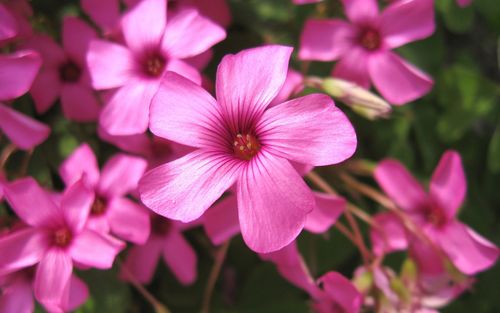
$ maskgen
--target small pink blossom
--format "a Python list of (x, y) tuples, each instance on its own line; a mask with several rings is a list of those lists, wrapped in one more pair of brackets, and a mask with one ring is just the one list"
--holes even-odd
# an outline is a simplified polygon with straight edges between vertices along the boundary
[(299, 58), (303, 60), (338, 61), (332, 73), (336, 77), (352, 81), (365, 88), (369, 88), (372, 82), (382, 96), (395, 105), (401, 105), (416, 99), (428, 93), (434, 84), (430, 77), (402, 59), (391, 50), (413, 41), (429, 37), (435, 30), (433, 0), (409, 0), (399, 1), (388, 6), (383, 12), (379, 13), (377, 2), (373, 0), (343, 0), (344, 9), (349, 22), (338, 19), (324, 20), (309, 19), (306, 23), (301, 36)]
[(27, 226), (0, 238), (0, 276), (36, 265), (34, 284), (34, 293), (36, 299), (51, 310), (62, 309), (62, 305), (68, 302), (71, 295), (71, 279), (74, 262), (81, 265), (103, 269), (110, 269), (115, 257), (124, 247), (124, 243), (104, 234), (98, 233), (85, 227), (93, 200), (93, 195), (85, 186), (81, 180), (67, 188), (61, 198), (60, 203), (55, 203), (50, 195), (44, 190), (31, 178), (25, 178), (16, 181), (4, 187), (5, 196), (10, 205), (18, 216)]
[(139, 186), (142, 201), (155, 212), (175, 220), (189, 222), (198, 218), (228, 189), (236, 183), (239, 221), (243, 238), (249, 247), (258, 252), (269, 252), (277, 250), (290, 243), (300, 232), (304, 226), (307, 216), (315, 207), (313, 194), (288, 160), (318, 166), (338, 163), (350, 157), (356, 148), (356, 136), (350, 123), (329, 97), (319, 94), (309, 95), (267, 108), (280, 90), (286, 78), (292, 48), (281, 46), (267, 46), (243, 51), (237, 54), (225, 56), (218, 68), (216, 83), (217, 100), (196, 84), (174, 73), (167, 73), (164, 82), (152, 102), (150, 129), (155, 135), (190, 146), (198, 148), (184, 157), (158, 167), (146, 173)]

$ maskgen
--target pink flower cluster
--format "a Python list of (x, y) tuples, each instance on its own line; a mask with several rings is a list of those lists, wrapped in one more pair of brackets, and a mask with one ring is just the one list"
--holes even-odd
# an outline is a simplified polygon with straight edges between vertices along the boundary
[[(47, 34), (32, 31), (30, 24), (31, 9), (26, 1), (0, 2), (0, 129), (15, 147), (30, 151), (49, 137), (50, 127), (39, 121), (59, 101), (63, 117), (74, 122), (96, 122), (95, 133), (103, 140), (123, 150), (104, 160), (91, 141), (81, 144), (60, 164), (57, 175), (64, 184), (64, 190), (46, 188), (31, 177), (19, 177), (0, 169), (0, 195), (17, 218), (5, 229), (0, 229), (0, 313), (33, 312), (35, 298), (48, 312), (66, 312), (76, 309), (90, 297), (86, 284), (77, 276), (90, 268), (111, 269), (118, 255), (130, 244), (121, 266), (120, 279), (134, 283), (150, 283), (161, 257), (181, 284), (188, 285), (197, 279), (197, 254), (182, 232), (201, 225), (214, 246), (221, 245), (240, 233), (245, 243), (264, 260), (273, 262), (281, 276), (310, 295), (312, 309), (322, 313), (355, 313), (383, 302), (387, 312), (432, 312), (457, 297), (471, 285), (471, 276), (494, 265), (500, 250), (456, 218), (466, 194), (465, 175), (458, 152), (446, 151), (431, 179), (428, 194), (397, 160), (382, 160), (375, 169), (374, 178), (386, 195), (391, 211), (376, 214), (370, 234), (372, 249), (365, 248), (355, 226), (344, 232), (367, 258), (350, 279), (334, 270), (314, 279), (298, 248), (296, 240), (303, 229), (315, 234), (326, 233), (344, 213), (351, 222), (350, 203), (324, 184), (321, 192), (313, 191), (304, 180), (314, 167), (337, 165), (355, 154), (358, 139), (353, 125), (329, 96), (322, 92), (301, 94), (308, 78), (289, 68), (293, 47), (271, 44), (226, 55), (218, 64), (214, 85), (202, 72), (212, 58), (212, 47), (225, 39), (231, 16), (224, 0), (126, 0), (81, 0), (81, 6), (94, 25), (72, 15), (62, 20), (61, 43)], [(432, 35), (435, 28), (433, 0), (404, 0), (391, 2), (381, 13), (375, 0), (342, 0), (347, 21), (336, 19), (308, 19), (304, 26), (298, 51), (298, 61), (337, 61), (331, 75), (368, 89), (372, 84), (388, 102), (399, 106), (426, 95), (434, 85), (431, 78), (391, 50)], [(399, 276), (383, 265), (384, 255), (397, 250), (408, 250), (408, 269)], [(16, 99), (28, 93), (33, 98), (35, 114), (28, 116), (14, 109)], [(394, 282), (402, 282), (411, 299), (401, 297)], [(292, 1), (298, 5), (317, 1)]]

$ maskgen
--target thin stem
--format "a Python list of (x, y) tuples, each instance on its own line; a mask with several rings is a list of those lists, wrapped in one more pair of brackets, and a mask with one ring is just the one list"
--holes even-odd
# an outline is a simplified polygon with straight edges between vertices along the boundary
[(207, 282), (203, 297), (202, 307), (200, 313), (209, 313), (211, 301), (214, 289), (227, 254), (228, 249), (230, 244), (230, 240), (227, 240), (217, 251), (215, 255), (215, 260)]
[(15, 152), (16, 148), (17, 147), (13, 144), (9, 144), (3, 149), (0, 155), (0, 169), (4, 169), (7, 162), (11, 155)]
[(128, 280), (134, 287), (154, 308), (156, 313), (171, 313), (171, 311), (162, 303), (157, 299), (141, 284), (137, 281), (133, 275), (128, 269), (128, 268), (119, 262), (121, 268), (124, 274), (127, 276)]

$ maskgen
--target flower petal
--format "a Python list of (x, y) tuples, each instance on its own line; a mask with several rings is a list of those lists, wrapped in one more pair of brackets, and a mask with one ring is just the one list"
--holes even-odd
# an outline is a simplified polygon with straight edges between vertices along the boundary
[(453, 218), (464, 200), (467, 188), (467, 184), (463, 167), (460, 155), (455, 151), (448, 150), (442, 157), (432, 176), (430, 184), (430, 194), (434, 201), (436, 201), (440, 208), (445, 211), (448, 218)]
[(23, 275), (22, 274), (17, 276), (14, 281), (10, 282), (7, 287), (2, 286), (2, 294), (0, 297), (0, 312), (5, 313), (29, 313), (34, 312), (35, 307), (33, 295), (32, 290), (32, 282)]
[(138, 182), (143, 175), (147, 167), (147, 163), (145, 159), (120, 153), (119, 153), (108, 160), (102, 169), (101, 176), (99, 183), (98, 189), (101, 194), (110, 197), (122, 196), (128, 193), (135, 191), (137, 188)]
[(352, 126), (347, 118), (334, 104), (330, 97), (322, 94), (313, 94), (307, 96), (291, 100), (266, 110), (256, 127), (256, 133), (265, 149), (278, 156), (301, 163), (319, 166), (339, 163), (350, 157), (355, 151), (357, 143), (356, 135)]
[(143, 0), (129, 10), (123, 17), (121, 21), (121, 24), (124, 37), (127, 44), (135, 53), (142, 53), (145, 49), (153, 47), (159, 47), (165, 30), (167, 18), (166, 13), (166, 0)]
[(289, 59), (293, 49), (291, 47), (272, 45), (252, 49), (248, 49), (234, 55), (226, 55), (220, 63), (217, 71), (216, 86), (217, 101), (221, 106), (228, 124), (232, 131), (243, 131), (249, 128), (251, 123), (260, 115), (276, 96), (284, 84), (288, 70)]
[(21, 48), (26, 49), (31, 49), (35, 50), (40, 53), (43, 60), (43, 67), (50, 68), (56, 68), (60, 65), (63, 64), (66, 59), (66, 55), (62, 47), (57, 44), (51, 36), (43, 34), (38, 34), (31, 37), (25, 41), (21, 44)]
[(89, 122), (97, 120), (100, 112), (101, 107), (94, 93), (90, 88), (91, 87), (80, 84), (63, 84), (61, 92), (61, 102), (64, 116), (71, 120), (79, 122)]
[(87, 285), (79, 278), (75, 275), (71, 275), (70, 282), (67, 288), (68, 295), (68, 299), (67, 303), (63, 303), (62, 307), (63, 307), (64, 311), (72, 311), (80, 306), (85, 303), (89, 296), (89, 291)]
[(53, 306), (59, 306), (63, 298), (65, 289), (70, 282), (70, 278), (73, 270), (73, 265), (70, 257), (63, 249), (54, 248), (47, 251), (47, 252), (39, 264), (36, 271), (34, 285), (34, 293), (37, 300), (44, 305)]
[(18, 27), (16, 21), (14, 17), (7, 9), (4, 5), (0, 4), (0, 41), (2, 41), (13, 38), (17, 35), (18, 31)]
[(138, 244), (144, 244), (150, 235), (150, 223), (149, 212), (142, 206), (126, 198), (114, 198), (108, 205), (108, 218), (111, 229), (114, 234), (123, 239)]
[(375, 215), (374, 220), (380, 228), (372, 227), (370, 231), (370, 237), (373, 248), (373, 252), (377, 255), (381, 255), (395, 251), (404, 250), (408, 248), (408, 241), (404, 226), (398, 217), (392, 213), (388, 212), (386, 213), (380, 213)]
[(91, 41), (87, 55), (87, 63), (92, 82), (92, 86), (97, 89), (106, 89), (118, 87), (126, 84), (133, 75), (136, 70), (136, 62), (131, 52), (123, 46), (118, 44), (103, 40), (95, 40)]
[(30, 50), (23, 50), (12, 54), (0, 55), (0, 100), (7, 100), (16, 98), (26, 93), (30, 88), (40, 68), (42, 60), (40, 56), (37, 52)]
[(494, 265), (499, 255), (500, 250), (492, 243), (488, 241), (462, 223), (457, 221), (449, 223), (437, 237), (438, 241), (453, 263), (459, 270), (468, 275), (473, 275)]
[(412, 65), (404, 61), (397, 55), (389, 51), (386, 52), (375, 54), (371, 56), (368, 65), (369, 73), (374, 85), (384, 98), (396, 105), (401, 105), (412, 101), (423, 96), (429, 92), (433, 85), (433, 79)]
[(226, 33), (224, 29), (207, 18), (200, 15), (199, 11), (192, 9), (182, 9), (171, 18), (166, 25), (165, 34), (162, 41), (162, 48), (167, 52), (169, 56), (182, 59), (194, 56), (204, 52), (217, 43), (225, 39)]
[(129, 281), (131, 280), (127, 275), (133, 275), (134, 280), (146, 284), (150, 282), (156, 269), (162, 250), (163, 238), (151, 236), (149, 240), (143, 245), (134, 245), (129, 251), (126, 259), (121, 270), (120, 277), (125, 280)]
[(108, 269), (112, 267), (116, 255), (125, 247), (124, 243), (108, 235), (98, 233), (88, 229), (84, 229), (81, 233), (76, 236), (69, 250), (72, 258), (76, 261), (82, 264), (100, 269)]
[(94, 201), (94, 192), (88, 189), (85, 182), (84, 177), (67, 188), (64, 193), (61, 200), (61, 208), (68, 226), (72, 229), (74, 234), (80, 233), (87, 221), (87, 219), (90, 213), (91, 207)]
[[(170, 59), (167, 63), (165, 69), (166, 72), (170, 71), (178, 74), (182, 76), (187, 78), (198, 85), (201, 85), (202, 81), (201, 75), (198, 69), (197, 69), (192, 65), (188, 63), (184, 60), (176, 59)], [(163, 82), (167, 78), (162, 78)]]
[(36, 227), (41, 227), (59, 225), (63, 220), (62, 212), (60, 210), (51, 199), (49, 193), (40, 187), (34, 179), (30, 177), (19, 179), (12, 183), (8, 183), (4, 185), (4, 193), (7, 200), (19, 218), (29, 225)]
[(355, 83), (360, 86), (364, 88), (370, 88), (370, 77), (368, 71), (368, 64), (369, 54), (362, 48), (357, 47), (351, 49), (347, 54), (343, 55), (341, 59), (337, 62), (332, 73), (333, 76), (347, 80)]
[(42, 68), (31, 86), (30, 93), (33, 98), (35, 104), (35, 108), (38, 114), (42, 114), (49, 110), (50, 107), (52, 106), (59, 96), (61, 92), (62, 85), (59, 79), (59, 74), (57, 70), (50, 68), (46, 69)]
[(15, 145), (21, 149), (28, 150), (45, 141), (49, 135), (50, 131), (49, 127), (28, 116), (18, 112), (0, 103), (0, 129)]
[(288, 161), (263, 151), (253, 159), (244, 170), (238, 184), (238, 212), (242, 236), (247, 245), (253, 250), (259, 253), (269, 253), (280, 249), (292, 242), (303, 229), (307, 214), (313, 210), (315, 205), (313, 194), (302, 179)]
[(206, 233), (214, 245), (219, 245), (223, 243), (240, 232), (238, 216), (238, 210), (237, 199), (235, 195), (229, 195), (212, 206), (203, 216), (203, 225)]
[(402, 209), (408, 211), (416, 211), (423, 208), (427, 205), (428, 201), (427, 195), (420, 184), (413, 177), (402, 164), (395, 160), (387, 159), (380, 162), (376, 168), (374, 174), (374, 178), (387, 195)]
[(104, 107), (100, 115), (99, 124), (105, 131), (112, 135), (130, 135), (142, 133), (146, 131), (148, 127), (149, 117), (149, 109), (152, 99), (158, 88), (158, 83), (141, 80), (132, 80), (117, 90)]
[(345, 13), (351, 22), (359, 24), (364, 24), (372, 22), (378, 15), (378, 5), (376, 0), (342, 0), (343, 5)]
[(381, 35), (386, 45), (390, 48), (397, 48), (407, 43), (429, 37), (435, 31), (434, 10), (434, 0), (407, 0), (393, 3), (382, 12), (380, 22)]
[(48, 247), (48, 241), (44, 234), (33, 228), (26, 228), (11, 233), (11, 234), (0, 237), (0, 251), (3, 251), (0, 255), (0, 275), (3, 275), (24, 268), (31, 266), (39, 262)]
[(91, 40), (97, 38), (97, 34), (94, 29), (81, 19), (72, 16), (68, 16), (63, 19), (62, 40), (63, 46), (65, 51), (72, 60), (73, 62), (77, 62), (81, 66), (85, 67), (86, 61), (86, 56)]
[(172, 228), (166, 237), (165, 237), (163, 245), (163, 257), (167, 265), (172, 271), (176, 278), (184, 285), (192, 284), (195, 280), (197, 275), (197, 259), (195, 251), (178, 230)]
[(362, 304), (363, 298), (362, 294), (358, 291), (351, 281), (346, 278), (339, 273), (335, 272), (328, 272), (319, 279), (318, 281), (322, 284), (325, 291), (332, 299), (336, 303), (342, 308), (344, 312), (349, 313), (355, 313), (359, 312)]
[(314, 194), (316, 205), (313, 211), (307, 215), (306, 223), (304, 228), (310, 232), (318, 234), (326, 232), (337, 220), (344, 211), (346, 206), (346, 201), (342, 197), (322, 193), (314, 192)]
[(118, 25), (120, 13), (119, 0), (108, 0), (104, 1), (100, 0), (81, 0), (81, 6), (84, 12), (92, 19), (94, 23), (106, 32), (108, 32), (112, 30)]
[(80, 180), (85, 173), (85, 177), (90, 186), (96, 186), (100, 175), (96, 157), (89, 145), (85, 143), (74, 150), (70, 156), (63, 162), (59, 168), (59, 174), (67, 187)]
[(142, 202), (155, 212), (165, 217), (184, 222), (189, 222), (198, 218), (229, 188), (233, 185), (240, 171), (242, 162), (224, 154), (198, 150), (172, 162), (162, 165), (146, 173), (139, 183), (139, 189)]
[(332, 61), (337, 59), (348, 52), (348, 51), (354, 44), (355, 37), (357, 34), (356, 29), (349, 23), (345, 21), (337, 19), (327, 20), (322, 20), (308, 19), (305, 24), (300, 39), (299, 59), (304, 60)]
[(226, 144), (225, 136), (224, 122), (219, 107), (211, 95), (199, 86), (185, 78), (174, 73), (167, 73), (164, 80), (152, 102), (150, 110), (150, 129), (155, 135), (187, 145), (197, 147), (206, 147), (221, 148), (221, 146)]

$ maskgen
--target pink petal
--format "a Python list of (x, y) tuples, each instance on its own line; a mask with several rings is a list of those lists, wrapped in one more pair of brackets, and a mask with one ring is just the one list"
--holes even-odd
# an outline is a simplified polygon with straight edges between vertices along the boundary
[(272, 100), (271, 106), (284, 102), (288, 100), (292, 97), (299, 93), (303, 90), (304, 86), (303, 82), (304, 80), (303, 76), (298, 72), (290, 68), (288, 71), (286, 79), (284, 84), (282, 88), (276, 97)]
[(122, 196), (136, 190), (139, 180), (143, 175), (147, 167), (147, 162), (143, 158), (131, 156), (121, 153), (114, 156), (108, 160), (102, 169), (101, 177), (100, 179), (98, 188), (100, 193), (109, 197), (116, 196)]
[(154, 95), (158, 89), (158, 83), (140, 80), (132, 80), (116, 91), (101, 112), (99, 123), (101, 127), (110, 134), (115, 135), (129, 135), (142, 133), (146, 131), (148, 127), (149, 117), (149, 110), (150, 104)]
[(340, 274), (336, 272), (329, 272), (322, 276), (318, 281), (322, 284), (325, 291), (332, 299), (336, 303), (341, 306), (344, 312), (349, 313), (355, 313), (359, 312), (363, 301), (363, 296), (356, 288), (352, 283), (352, 282)]
[(94, 201), (94, 192), (88, 189), (83, 178), (67, 188), (64, 193), (61, 200), (61, 208), (64, 214), (68, 226), (72, 228), (74, 234), (79, 233), (83, 228), (90, 213), (91, 207)]
[(149, 213), (145, 208), (126, 198), (114, 198), (108, 205), (108, 218), (111, 229), (114, 234), (123, 239), (138, 244), (144, 244), (150, 235), (150, 220)]
[(304, 60), (308, 60), (331, 61), (336, 60), (348, 52), (349, 49), (354, 45), (357, 33), (357, 29), (349, 23), (339, 19), (327, 20), (318, 20), (310, 19), (306, 21), (300, 39), (299, 59)]
[(23, 50), (12, 54), (4, 55), (0, 55), (0, 100), (5, 100), (17, 98), (27, 92), (30, 88), (40, 68), (42, 60), (37, 52), (29, 50)]
[(69, 283), (67, 287), (68, 297), (68, 301), (62, 305), (63, 309), (66, 311), (72, 311), (76, 309), (80, 306), (85, 303), (89, 296), (89, 291), (85, 283), (75, 275), (72, 275)]
[(14, 17), (4, 6), (5, 5), (0, 4), (0, 41), (2, 41), (13, 38), (17, 35), (18, 31), (18, 27), (16, 21)]
[(88, 50), (91, 40), (97, 38), (97, 34), (94, 29), (81, 19), (80, 18), (66, 16), (63, 21), (62, 38), (63, 47), (70, 58), (81, 66), (85, 66), (86, 54)]
[(409, 238), (410, 250), (410, 254), (411, 258), (415, 261), (418, 267), (419, 274), (425, 277), (440, 277), (445, 271), (443, 260), (436, 250), (427, 243), (422, 241), (414, 236), (413, 238)]
[(236, 235), (240, 232), (238, 216), (238, 209), (236, 196), (232, 195), (229, 195), (215, 204), (209, 209), (206, 212), (203, 216), (203, 222), (204, 228), (208, 236), (214, 245), (219, 245)]
[(336, 64), (332, 73), (333, 76), (347, 80), (355, 83), (364, 88), (370, 88), (370, 77), (368, 71), (368, 65), (369, 53), (362, 48), (361, 47), (351, 48), (348, 54), (343, 55), (341, 59)]
[(380, 26), (381, 34), (386, 45), (390, 48), (396, 48), (410, 42), (426, 38), (433, 34), (435, 30), (434, 13), (434, 0), (407, 0), (395, 2), (385, 9), (380, 18), (381, 24)]
[[(198, 85), (201, 85), (202, 79), (201, 75), (198, 69), (186, 62), (182, 60), (176, 59), (170, 59), (166, 66), (165, 71), (169, 71), (174, 72), (182, 76), (187, 78)], [(166, 77), (161, 80), (166, 81)]]
[(193, 3), (199, 11), (200, 11), (202, 15), (206, 16), (218, 23), (222, 26), (227, 28), (231, 22), (231, 14), (230, 9), (228, 5), (225, 0), (198, 0)]
[(185, 78), (173, 73), (167, 73), (164, 80), (152, 102), (150, 110), (150, 128), (151, 132), (160, 137), (175, 141), (187, 145), (197, 147), (212, 147), (220, 150), (222, 145), (226, 146), (224, 122), (219, 107), (211, 95), (202, 88)]
[(34, 119), (16, 111), (0, 103), (0, 130), (18, 147), (24, 150), (29, 150), (46, 140), (50, 132), (50, 128)]
[(24, 228), (8, 235), (0, 237), (0, 251), (3, 251), (0, 255), (0, 275), (3, 275), (24, 268), (31, 266), (37, 263), (42, 259), (43, 255), (48, 247), (48, 240), (42, 232), (32, 228)]
[(31, 281), (25, 278), (23, 274), (18, 277), (6, 287), (2, 286), (2, 293), (0, 297), (0, 312), (5, 313), (29, 313), (34, 312), (35, 307), (34, 302), (32, 290), (32, 285)]
[(262, 150), (242, 172), (242, 176), (238, 182), (238, 211), (241, 230), (244, 241), (251, 249), (259, 253), (269, 253), (280, 249), (287, 245), (296, 238), (303, 228), (308, 214), (314, 209), (314, 199), (313, 194), (296, 171), (287, 160), (272, 155)]
[(217, 43), (225, 39), (226, 33), (224, 29), (207, 18), (201, 16), (197, 10), (191, 9), (183, 9), (173, 16), (166, 25), (165, 34), (162, 41), (162, 48), (167, 51), (169, 56), (181, 59), (194, 56), (204, 52)]
[(126, 270), (122, 269), (120, 275), (124, 280), (131, 280), (127, 278), (129, 273), (132, 274), (134, 279), (139, 282), (147, 284), (151, 281), (159, 260), (162, 250), (163, 238), (157, 237), (152, 237), (143, 245), (134, 245), (129, 251), (123, 266), (127, 269)]
[(81, 0), (81, 5), (83, 10), (95, 23), (97, 25), (106, 32), (113, 30), (117, 25), (119, 21), (120, 11), (119, 4), (119, 0)]
[(99, 115), (101, 107), (94, 93), (90, 87), (79, 84), (63, 84), (61, 92), (61, 102), (64, 116), (71, 120), (79, 122), (87, 122), (96, 121)]
[(313, 211), (307, 215), (306, 223), (304, 228), (310, 232), (318, 234), (326, 232), (337, 220), (344, 211), (346, 206), (346, 201), (342, 198), (337, 196), (326, 194), (314, 192), (314, 194), (316, 205)]
[(43, 60), (43, 67), (48, 68), (56, 68), (60, 65), (63, 64), (66, 59), (65, 51), (55, 42), (53, 38), (48, 35), (39, 34), (29, 38), (29, 39), (22, 43), (21, 47), (35, 50), (40, 53)]
[(123, 46), (112, 42), (101, 40), (93, 40), (90, 44), (86, 59), (92, 82), (92, 86), (97, 89), (106, 89), (118, 87), (126, 84), (133, 75), (136, 70), (137, 65), (131, 52)]
[(139, 183), (139, 188), (142, 202), (156, 213), (168, 218), (185, 222), (189, 222), (197, 219), (229, 188), (234, 184), (241, 167), (241, 162), (221, 153), (198, 150), (172, 162), (162, 165), (146, 173)]
[(388, 52), (378, 53), (371, 56), (368, 65), (370, 76), (375, 86), (384, 98), (393, 104), (400, 105), (410, 102), (427, 94), (431, 89), (433, 85), (433, 80), (429, 76), (410, 64), (404, 61), (394, 53), (387, 51)]
[(383, 190), (401, 209), (409, 211), (416, 211), (425, 207), (428, 203), (428, 198), (422, 187), (405, 168), (402, 164), (395, 160), (386, 159), (379, 163), (375, 170), (374, 177), (377, 182)]
[(374, 220), (380, 228), (372, 227), (370, 231), (370, 236), (373, 250), (376, 255), (381, 255), (395, 251), (404, 250), (408, 248), (408, 241), (404, 226), (398, 217), (392, 213), (389, 212), (385, 213), (380, 213), (374, 216)]
[(358, 24), (365, 24), (373, 21), (378, 15), (378, 6), (377, 1), (373, 0), (342, 0), (343, 5), (345, 13), (351, 22)]
[(450, 258), (453, 263), (459, 270), (468, 275), (472, 275), (484, 270), (494, 265), (498, 257), (500, 250), (492, 243), (488, 241), (462, 223), (458, 222), (452, 222), (445, 227), (437, 238), (441, 246)]
[(226, 55), (219, 65), (217, 72), (216, 89), (217, 99), (223, 110), (231, 130), (246, 129), (250, 126), (244, 123), (249, 123), (259, 116), (276, 96), (282, 87), (284, 83), (288, 69), (289, 58), (292, 52), (292, 48), (283, 46), (265, 46), (263, 47), (248, 49), (234, 55)]
[(173, 273), (180, 282), (185, 285), (191, 284), (195, 281), (197, 274), (197, 258), (194, 250), (188, 242), (184, 238), (180, 232), (172, 228), (165, 238), (163, 246), (163, 257), (167, 266), (171, 269)]
[(74, 260), (84, 265), (101, 269), (108, 269), (112, 267), (116, 255), (125, 247), (124, 243), (108, 235), (98, 233), (91, 230), (84, 230), (74, 238), (72, 245), (69, 252)]
[(96, 157), (88, 144), (84, 143), (74, 150), (70, 156), (63, 162), (59, 168), (59, 174), (67, 187), (78, 181), (84, 175), (90, 186), (96, 186), (100, 175)]
[(143, 0), (129, 10), (123, 17), (121, 21), (122, 29), (125, 40), (128, 46), (136, 53), (140, 53), (144, 51), (144, 49), (159, 46), (165, 30), (166, 24), (166, 0)]
[(213, 49), (209, 49), (204, 52), (195, 56), (188, 58), (184, 59), (185, 62), (191, 65), (195, 68), (199, 70), (206, 68), (212, 59), (214, 55), (214, 53)]
[(30, 177), (26, 177), (4, 185), (4, 193), (7, 200), (19, 218), (29, 225), (36, 227), (41, 227), (58, 225), (62, 222), (62, 213), (58, 207), (54, 204), (47, 191), (43, 190), (34, 179)]
[(284, 158), (291, 159), (297, 162), (317, 166), (327, 165), (339, 163), (352, 156), (356, 148), (357, 142), (356, 135), (351, 124), (344, 114), (336, 107), (330, 97), (322, 94), (312, 94), (277, 105), (265, 111), (261, 119), (256, 126), (257, 134), (262, 145), (269, 151)]
[(47, 252), (37, 267), (34, 284), (34, 291), (36, 299), (43, 304), (51, 306), (60, 305), (61, 301), (63, 298), (65, 289), (70, 282), (71, 275), (73, 270), (73, 265), (70, 256), (63, 250), (54, 248), (47, 251)]
[(62, 85), (59, 79), (59, 74), (57, 70), (51, 68), (45, 69), (42, 68), (38, 75), (31, 86), (30, 93), (33, 98), (35, 104), (35, 108), (38, 114), (42, 114), (49, 110), (49, 109), (54, 103), (60, 95)]
[(460, 155), (456, 151), (448, 150), (442, 157), (432, 176), (430, 184), (430, 196), (436, 201), (440, 208), (444, 209), (448, 218), (453, 218), (461, 205), (465, 197), (467, 186), (465, 175)]

